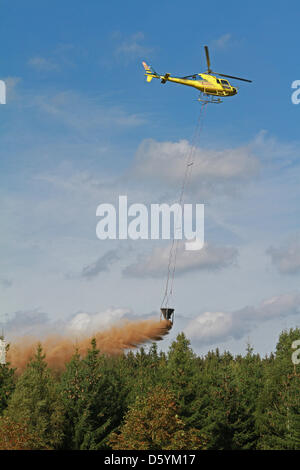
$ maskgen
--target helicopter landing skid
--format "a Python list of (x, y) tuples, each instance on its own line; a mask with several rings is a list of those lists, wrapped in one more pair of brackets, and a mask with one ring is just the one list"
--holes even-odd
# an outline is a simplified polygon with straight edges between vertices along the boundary
[(214, 96), (210, 95), (206, 95), (207, 97), (206, 99), (202, 99), (201, 97), (203, 95), (200, 95), (200, 97), (196, 100), (203, 103), (209, 103), (218, 104), (222, 103), (222, 100), (219, 98), (215, 99)]

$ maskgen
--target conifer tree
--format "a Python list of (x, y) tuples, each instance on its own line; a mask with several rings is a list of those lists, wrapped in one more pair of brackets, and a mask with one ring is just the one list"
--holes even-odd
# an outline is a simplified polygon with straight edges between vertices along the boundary
[(260, 356), (253, 354), (253, 348), (247, 345), (247, 353), (245, 357), (240, 356), (235, 359), (234, 366), (234, 382), (237, 394), (237, 419), (233, 425), (232, 449), (256, 449), (259, 437), (256, 426), (255, 414), (257, 405), (257, 400), (262, 390), (264, 382), (263, 379), (263, 369)]
[(16, 422), (6, 416), (1, 418), (0, 419), (0, 450), (50, 450), (51, 448), (46, 445), (37, 432), (29, 430), (28, 420), (24, 421), (21, 423)]
[(157, 343), (152, 343), (148, 352), (143, 347), (134, 353), (134, 366), (131, 370), (131, 376), (127, 379), (128, 395), (128, 399), (127, 401), (128, 405), (133, 403), (137, 395), (147, 394), (151, 390), (158, 384), (162, 382), (163, 367), (162, 366), (162, 356), (158, 356)]
[(158, 386), (146, 395), (138, 396), (126, 415), (124, 423), (120, 428), (120, 433), (113, 433), (110, 437), (110, 444), (113, 449), (126, 450), (158, 450), (203, 449), (205, 445), (204, 439), (200, 437), (199, 432), (193, 428), (188, 428), (178, 415), (178, 406), (176, 403), (176, 398), (173, 392), (160, 386)]
[(47, 366), (41, 345), (38, 345), (35, 356), (28, 364), (25, 370), (18, 380), (14, 391), (9, 401), (5, 414), (10, 420), (20, 424), (24, 423), (28, 424), (28, 430), (34, 434), (39, 435), (40, 439), (44, 446), (52, 448), (60, 448), (63, 438), (63, 410), (59, 396), (57, 385), (54, 380), (50, 371)]
[(208, 449), (221, 450), (229, 450), (233, 448), (233, 440), (235, 425), (238, 419), (238, 396), (236, 386), (234, 382), (233, 362), (233, 358), (227, 351), (221, 355), (217, 349), (215, 353), (210, 353), (205, 369), (204, 378), (206, 385), (206, 405), (204, 409), (205, 417), (202, 422), (204, 431), (207, 438), (207, 443)]
[(96, 346), (96, 342), (94, 338), (86, 357), (81, 359), (77, 352), (67, 367), (67, 369), (62, 378), (61, 391), (63, 401), (66, 412), (67, 427), (69, 431), (69, 435), (65, 444), (67, 448), (76, 449), (102, 449), (106, 447), (106, 439), (110, 432), (121, 422), (122, 414), (122, 404), (120, 398), (122, 396), (117, 375), (109, 359), (102, 355), (99, 355), (99, 351)]
[(11, 368), (9, 363), (4, 364), (0, 364), (0, 417), (7, 406), (10, 397), (15, 387), (15, 369)]
[(275, 358), (272, 363), (266, 363), (265, 370), (265, 380), (263, 389), (260, 395), (256, 415), (258, 432), (260, 436), (257, 448), (271, 450), (299, 450), (299, 425), (300, 403), (300, 373), (299, 366), (294, 365), (291, 360), (292, 350), (291, 346), (293, 341), (300, 338), (300, 330), (297, 328), (282, 332), (276, 347), (276, 353)]
[(164, 384), (170, 387), (175, 394), (178, 401), (180, 417), (188, 424), (192, 426), (195, 426), (198, 419), (198, 411), (195, 407), (196, 403), (196, 399), (199, 393), (199, 388), (201, 388), (201, 379), (200, 370), (197, 363), (196, 356), (190, 346), (190, 342), (186, 337), (184, 333), (180, 333), (171, 345), (168, 352), (166, 366), (162, 371), (162, 379)]

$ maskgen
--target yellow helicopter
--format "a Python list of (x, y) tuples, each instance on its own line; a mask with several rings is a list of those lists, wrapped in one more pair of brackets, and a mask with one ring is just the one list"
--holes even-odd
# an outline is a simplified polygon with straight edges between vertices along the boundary
[[(232, 96), (238, 93), (238, 89), (232, 86), (226, 78), (236, 79), (247, 82), (253, 82), (247, 79), (213, 72), (210, 65), (210, 60), (208, 47), (204, 46), (207, 64), (207, 71), (204, 73), (190, 75), (182, 77), (173, 77), (168, 73), (161, 75), (155, 72), (155, 71), (152, 67), (147, 65), (144, 61), (142, 63), (145, 70), (145, 74), (148, 83), (154, 78), (160, 79), (162, 84), (164, 84), (168, 81), (194, 87), (200, 91), (200, 97), (198, 101), (209, 103), (222, 103), (220, 97)], [(205, 99), (201, 99), (201, 97), (205, 97)], [(226, 77), (224, 78), (217, 78), (219, 77)]]

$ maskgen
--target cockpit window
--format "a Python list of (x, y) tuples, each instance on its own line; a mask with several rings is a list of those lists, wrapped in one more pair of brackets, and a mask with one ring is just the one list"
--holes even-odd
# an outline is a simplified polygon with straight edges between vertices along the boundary
[(222, 80), (224, 79), (221, 80), (222, 84), (229, 85), (228, 81), (226, 80)]

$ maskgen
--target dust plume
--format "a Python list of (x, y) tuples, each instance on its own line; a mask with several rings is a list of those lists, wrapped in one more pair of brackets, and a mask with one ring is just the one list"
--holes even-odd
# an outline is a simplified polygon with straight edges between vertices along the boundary
[(150, 341), (155, 341), (162, 340), (164, 336), (168, 333), (172, 326), (171, 322), (166, 320), (161, 321), (153, 320), (143, 320), (141, 321), (130, 321), (118, 326), (113, 326), (106, 330), (101, 331), (89, 336), (82, 336), (78, 338), (67, 336), (51, 335), (40, 341), (35, 338), (26, 337), (18, 340), (10, 345), (7, 355), (7, 361), (20, 372), (25, 368), (29, 360), (34, 356), (38, 343), (41, 343), (49, 367), (62, 370), (66, 362), (70, 360), (76, 349), (82, 357), (91, 346), (92, 337), (96, 339), (97, 348), (104, 354), (111, 355), (117, 355), (121, 354), (126, 350), (136, 348), (141, 345)]

